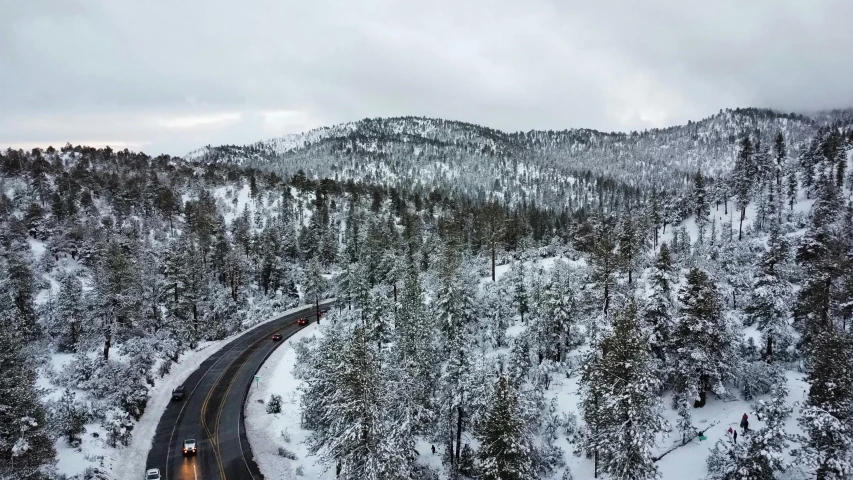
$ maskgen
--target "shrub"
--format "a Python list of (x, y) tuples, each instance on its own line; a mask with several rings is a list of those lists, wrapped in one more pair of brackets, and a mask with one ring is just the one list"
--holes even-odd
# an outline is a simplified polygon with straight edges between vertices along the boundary
[(284, 458), (286, 458), (294, 461), (298, 460), (298, 459), (297, 455), (293, 452), (283, 447), (279, 447), (278, 450), (278, 455)]
[(280, 395), (272, 394), (266, 406), (266, 412), (270, 414), (276, 414), (281, 413), (281, 409), (282, 399)]

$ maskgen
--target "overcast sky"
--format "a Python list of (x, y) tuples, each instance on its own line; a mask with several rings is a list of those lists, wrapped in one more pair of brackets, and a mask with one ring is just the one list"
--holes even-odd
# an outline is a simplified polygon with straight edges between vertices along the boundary
[(378, 116), (419, 115), (468, 121), (510, 131), (586, 127), (611, 131), (671, 125), (702, 118), (726, 107), (757, 106), (796, 111), (853, 106), (853, 0), (670, 0), (653, 2), (545, 0), (347, 0), (0, 0), (0, 145), (27, 148), (65, 143), (99, 145), (180, 155), (205, 144), (246, 143), (329, 124)]

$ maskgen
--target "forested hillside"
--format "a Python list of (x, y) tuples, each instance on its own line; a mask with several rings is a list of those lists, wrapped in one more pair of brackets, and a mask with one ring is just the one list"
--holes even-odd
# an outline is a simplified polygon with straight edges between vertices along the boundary
[[(654, 478), (670, 425), (686, 443), (699, 432), (692, 411), (727, 400), (761, 400), (756, 431), (735, 446), (719, 444), (707, 462), (710, 478), (733, 478), (734, 471), (769, 479), (783, 471), (841, 479), (853, 473), (853, 458), (847, 440), (853, 431), (853, 232), (851, 133), (843, 112), (812, 118), (741, 109), (679, 128), (633, 134), (580, 131), (509, 134), (461, 123), (412, 118), (362, 121), (272, 143), (204, 150), (185, 159), (85, 147), (3, 152), (0, 158), (0, 457), (0, 478), (111, 478), (110, 465), (77, 447), (83, 441), (121, 450), (144, 412), (150, 390), (184, 353), (228, 336), (295, 304), (334, 294), (338, 303), (320, 337), (300, 344), (295, 375), (304, 382), (302, 428), (310, 431), (309, 452), (339, 478), (570, 478), (572, 468), (614, 478)], [(811, 390), (792, 417), (786, 400), (786, 372), (805, 371)], [(422, 459), (424, 441), (440, 447), (437, 465)], [(89, 457), (76, 472), (64, 462), (74, 456)], [(785, 430), (785, 418), (796, 417), (798, 437)]]
[(819, 128), (832, 125), (843, 127), (851, 124), (850, 110), (827, 112), (810, 117), (758, 109), (723, 110), (717, 115), (681, 126), (628, 133), (608, 133), (585, 129), (507, 133), (481, 126), (444, 120), (412, 117), (369, 119), (320, 129), (245, 146), (206, 147), (190, 153), (187, 157), (204, 162), (225, 163), (264, 168), (287, 178), (301, 170), (310, 176), (363, 180), (390, 186), (430, 190), (437, 187), (479, 199), (494, 199), (501, 203), (534, 203), (555, 210), (567, 209), (571, 211), (612, 207), (611, 191), (619, 191), (618, 196), (646, 197), (654, 191), (680, 192), (697, 170), (711, 178), (724, 178), (734, 166), (740, 139), (749, 136), (769, 149), (778, 133), (785, 137), (791, 157), (797, 157)]

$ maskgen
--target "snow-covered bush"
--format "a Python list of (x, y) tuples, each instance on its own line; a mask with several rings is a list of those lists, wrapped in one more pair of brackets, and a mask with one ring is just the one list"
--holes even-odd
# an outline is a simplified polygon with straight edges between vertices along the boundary
[(281, 406), (282, 398), (280, 395), (272, 394), (269, 401), (267, 403), (266, 408), (266, 412), (270, 414), (276, 414), (281, 413)]
[(537, 473), (536, 478), (549, 478), (552, 473), (557, 469), (565, 465), (564, 456), (564, 451), (559, 447), (555, 445), (543, 445), (531, 450), (531, 462), (533, 471)]
[(771, 366), (762, 361), (746, 362), (741, 369), (739, 369), (736, 382), (740, 389), (744, 400), (752, 400), (757, 396), (765, 394), (769, 392), (773, 386), (773, 378)]
[(127, 412), (116, 409), (112, 409), (107, 414), (105, 419), (101, 425), (107, 431), (106, 439), (108, 446), (115, 447), (120, 444), (126, 446), (130, 443), (132, 436), (131, 432), (133, 428), (132, 422)]
[(477, 472), (475, 464), (475, 455), (473, 450), (467, 442), (462, 448), (459, 463), (459, 472), (462, 476), (477, 478)]
[(50, 419), (50, 423), (54, 432), (58, 435), (66, 438), (69, 444), (74, 443), (85, 430), (84, 426), (87, 422), (88, 416), (87, 412), (84, 406), (75, 400), (75, 394), (66, 388), (61, 398), (49, 405)]
[(297, 455), (293, 452), (284, 447), (279, 447), (278, 450), (278, 455), (284, 458), (286, 458), (294, 461), (298, 460), (298, 459)]
[(573, 437), (577, 432), (577, 416), (575, 412), (569, 412), (563, 413), (563, 418), (561, 422), (564, 431), (567, 437)]

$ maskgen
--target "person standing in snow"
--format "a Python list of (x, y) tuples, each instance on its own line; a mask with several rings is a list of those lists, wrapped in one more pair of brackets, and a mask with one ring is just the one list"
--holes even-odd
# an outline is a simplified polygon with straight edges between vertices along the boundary
[(744, 432), (748, 432), (748, 416), (745, 412), (740, 423), (740, 427), (743, 428)]

